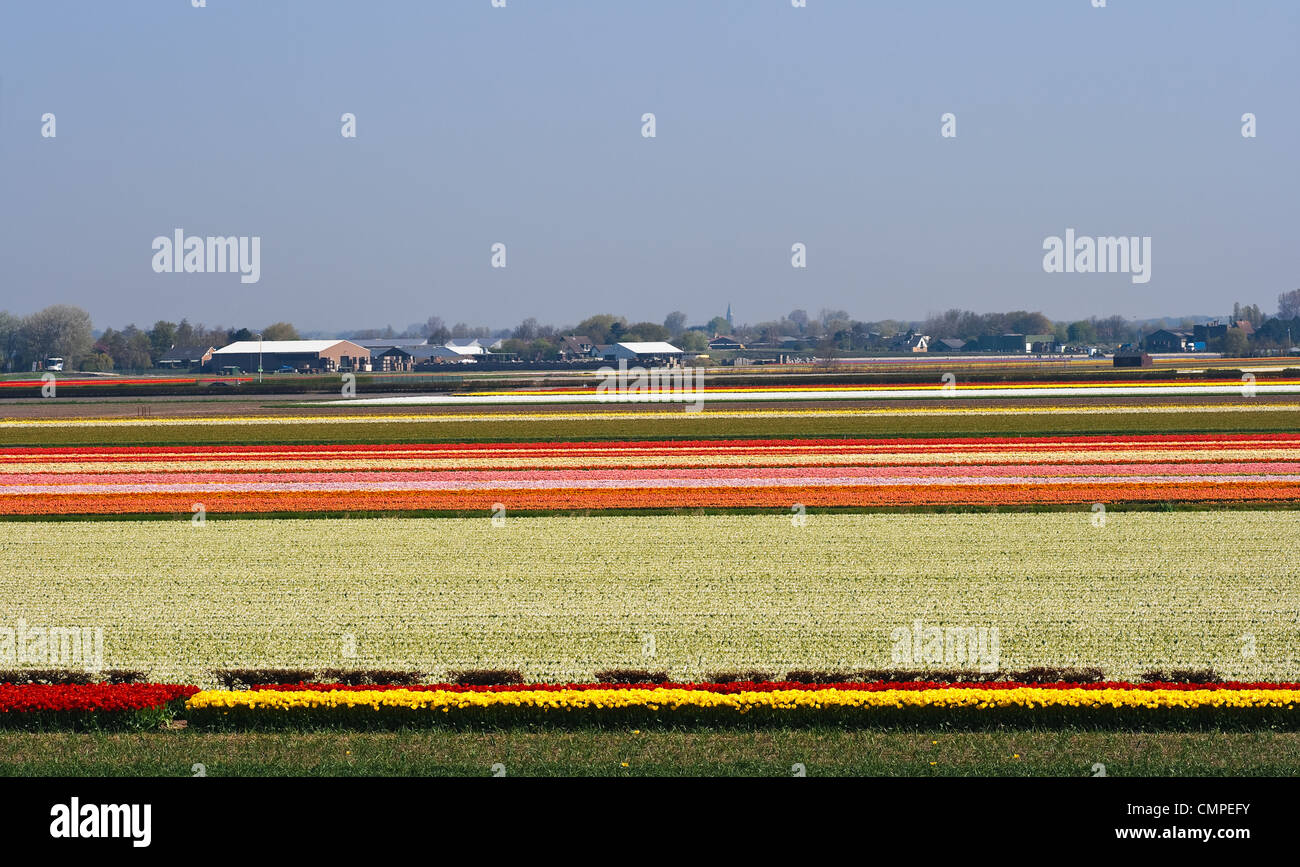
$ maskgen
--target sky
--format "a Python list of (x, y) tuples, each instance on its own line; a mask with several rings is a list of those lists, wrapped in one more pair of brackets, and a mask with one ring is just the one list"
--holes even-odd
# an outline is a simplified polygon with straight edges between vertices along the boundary
[[(674, 309), (701, 323), (733, 306), (737, 323), (774, 319), (794, 309), (843, 309), (859, 320), (917, 319), (944, 309), (1039, 310), (1054, 318), (1226, 314), (1235, 300), (1273, 310), (1278, 293), (1297, 287), (1300, 5), (1293, 0), (1054, 0), (880, 0), (616, 0), (376, 0), (130, 0), (0, 0), (0, 308), (23, 315), (55, 302), (87, 308), (98, 328), (167, 319), (253, 328), (284, 319), (315, 333), (443, 320), (508, 328), (529, 316), (561, 326), (601, 311), (657, 322)], [(1046, 273), (1043, 242), (1070, 229), (1079, 235), (1150, 237), (1150, 280), (1138, 284), (1129, 273)], [(260, 277), (254, 284), (233, 273), (155, 273), (154, 238), (185, 235), (260, 237)], [(793, 244), (806, 245), (806, 267), (792, 267)], [(505, 244), (505, 268), (493, 267), (493, 244)], [(942, 136), (943, 114), (954, 114), (956, 136)], [(1245, 113), (1256, 115), (1255, 137), (1242, 136)], [(344, 113), (355, 115), (355, 138), (342, 135)], [(645, 113), (655, 114), (655, 137), (643, 136)]]

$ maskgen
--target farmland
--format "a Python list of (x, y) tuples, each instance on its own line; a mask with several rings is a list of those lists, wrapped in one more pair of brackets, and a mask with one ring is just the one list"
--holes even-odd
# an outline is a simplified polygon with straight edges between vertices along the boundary
[(273, 520), (96, 522), (0, 523), (0, 590), (10, 619), (104, 626), (106, 666), (145, 669), (155, 681), (209, 683), (215, 668), (271, 666), (382, 666), (426, 670), (436, 677), (461, 668), (518, 668), (531, 681), (589, 680), (598, 669), (620, 666), (661, 669), (684, 681), (727, 669), (884, 668), (891, 666), (891, 631), (920, 619), (929, 625), (975, 625), (999, 628), (1003, 668), (1039, 665), (1098, 666), (1112, 678), (1134, 678), (1150, 667), (1208, 667), (1231, 679), (1286, 680), (1300, 670), (1300, 650), (1293, 638), (1300, 613), (1294, 545), (1300, 512), (1114, 513), (1098, 528), (1089, 509), (1074, 512), (947, 515), (809, 513), (803, 526), (782, 515), (529, 517), (442, 519)]
[[(1197, 730), (1248, 738), (1275, 731), (1276, 762), (1255, 761), (1242, 740), (1229, 764), (1245, 773), (1272, 774), (1292, 760), (1300, 670), (1300, 572), (1292, 548), (1300, 523), (1300, 406), (1290, 394), (1101, 394), (1079, 389), (1053, 396), (978, 396), (970, 389), (951, 397), (768, 401), (748, 397), (690, 412), (671, 405), (369, 405), (246, 395), (223, 398), (78, 398), (4, 403), (0, 420), (0, 595), (7, 624), (103, 630), (103, 676), (137, 678), (106, 686), (17, 664), (0, 702), (18, 756), (0, 772), (94, 773), (106, 763), (164, 769), (180, 743), (195, 743), (234, 773), (473, 773), (478, 749), (503, 750), (516, 774), (603, 774), (612, 755), (625, 775), (781, 773), (783, 743), (835, 774), (1076, 774), (1078, 749), (1104, 750), (1130, 772), (1221, 773), (1201, 750)], [(319, 762), (306, 756), (318, 728), (359, 747), (356, 758)], [(878, 760), (828, 760), (832, 747), (897, 750)], [(60, 738), (79, 739), (80, 759), (50, 764)], [(962, 745), (916, 752), (915, 737)], [(1160, 755), (1142, 764), (1131, 751), (1150, 747)], [(933, 658), (921, 637), (942, 635)]]
[(1154, 502), (1285, 502), (1300, 498), (1300, 438), (1287, 435), (1247, 435), (1110, 437), (841, 440), (705, 440), (436, 445), (42, 449), (0, 449), (0, 515), (161, 513), (186, 511), (196, 503), (212, 513), (360, 511), (519, 510), (811, 506), (841, 507)]
[[(1300, 427), (1300, 403), (1261, 399), (1245, 405), (1204, 402), (1137, 405), (1118, 401), (1090, 407), (1073, 402), (1032, 406), (853, 407), (831, 410), (803, 409), (738, 409), (685, 413), (679, 408), (668, 411), (499, 412), (472, 414), (449, 412), (406, 414), (383, 412), (296, 413), (231, 416), (219, 411), (154, 419), (98, 415), (94, 405), (64, 408), (57, 416), (38, 418), (12, 418), (0, 421), (0, 445), (12, 447), (130, 445), (281, 444), (331, 443), (348, 444), (520, 441), (547, 442), (589, 439), (762, 438), (978, 436), (1244, 432), (1293, 432)], [(141, 404), (122, 407), (135, 414)]]

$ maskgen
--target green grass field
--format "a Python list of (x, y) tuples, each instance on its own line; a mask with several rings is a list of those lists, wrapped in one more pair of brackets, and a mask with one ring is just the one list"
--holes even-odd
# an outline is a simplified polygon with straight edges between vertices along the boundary
[(1140, 733), (1058, 731), (978, 732), (915, 732), (778, 730), (755, 732), (681, 731), (627, 731), (279, 733), (208, 734), (182, 730), (141, 734), (0, 733), (0, 776), (260, 776), (586, 776), (597, 777), (720, 776), (790, 777), (802, 766), (806, 776), (1039, 776), (1090, 777), (1104, 770), (1106, 776), (1293, 776), (1300, 767), (1300, 733)]

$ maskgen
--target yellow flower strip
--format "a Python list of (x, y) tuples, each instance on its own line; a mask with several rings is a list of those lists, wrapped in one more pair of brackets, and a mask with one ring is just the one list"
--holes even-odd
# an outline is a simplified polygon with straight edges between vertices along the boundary
[(664, 709), (705, 708), (733, 710), (741, 714), (754, 709), (905, 708), (1189, 708), (1294, 708), (1300, 699), (1300, 691), (1281, 689), (1050, 689), (1027, 687), (1006, 689), (944, 688), (918, 690), (790, 689), (728, 693), (701, 690), (663, 689), (514, 690), (510, 691), (379, 690), (295, 691), (261, 690), (238, 691), (204, 690), (187, 700), (187, 709), (236, 709), (279, 710), (336, 708), (397, 708), (429, 711), (477, 708), (527, 708), (547, 711), (632, 708)]

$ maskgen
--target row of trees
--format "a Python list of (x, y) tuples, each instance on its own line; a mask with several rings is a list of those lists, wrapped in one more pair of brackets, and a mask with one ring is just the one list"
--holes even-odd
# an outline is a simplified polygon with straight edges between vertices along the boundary
[(5, 371), (30, 370), (33, 362), (39, 363), (50, 357), (62, 357), (69, 363), (75, 363), (88, 355), (93, 347), (92, 323), (89, 314), (80, 308), (66, 305), (54, 305), (24, 317), (18, 317), (6, 311), (0, 311), (0, 351), (4, 354), (0, 364)]
[[(714, 334), (732, 335), (747, 345), (760, 344), (825, 353), (881, 350), (896, 333), (914, 331), (935, 338), (969, 339), (1007, 333), (1052, 335), (1059, 342), (1077, 345), (1101, 344), (1110, 345), (1136, 344), (1142, 336), (1140, 325), (1119, 315), (1056, 323), (1040, 312), (979, 313), (955, 308), (918, 321), (883, 320), (874, 322), (854, 320), (844, 310), (822, 309), (815, 318), (799, 308), (776, 320), (735, 327), (719, 315), (703, 325), (689, 326), (686, 314), (674, 310), (661, 322), (632, 322), (613, 314), (597, 314), (563, 329), (528, 318), (512, 329), (495, 331), (461, 322), (449, 327), (436, 315), (397, 333), (392, 327), (349, 333), (353, 339), (401, 337), (425, 338), (434, 343), (473, 338), (503, 338), (501, 350), (533, 361), (558, 358), (566, 335), (581, 335), (598, 344), (634, 341), (671, 341), (686, 352), (703, 352)], [(72, 305), (53, 305), (23, 318), (0, 310), (0, 370), (28, 370), (48, 357), (62, 357), (69, 368), (92, 370), (138, 370), (154, 367), (174, 347), (223, 346), (236, 341), (256, 339), (257, 330), (159, 320), (147, 331), (132, 324), (118, 330), (108, 327), (96, 339), (88, 312)], [(1300, 337), (1300, 288), (1278, 295), (1278, 313), (1270, 318), (1256, 304), (1234, 304), (1231, 322), (1248, 322), (1254, 331), (1233, 328), (1217, 349), (1234, 354), (1290, 348)], [(276, 322), (259, 331), (266, 341), (299, 339), (298, 330), (290, 323)], [(1181, 327), (1190, 331), (1193, 323), (1185, 321)]]
[[(1042, 313), (1020, 310), (1001, 313), (982, 313), (954, 308), (921, 321), (880, 320), (868, 321), (853, 320), (844, 310), (822, 309), (815, 317), (798, 308), (780, 319), (733, 327), (724, 317), (716, 317), (703, 325), (688, 326), (686, 315), (677, 310), (667, 316), (662, 325), (650, 322), (633, 322), (611, 314), (594, 315), (571, 327), (556, 328), (529, 317), (512, 331), (497, 333), (506, 338), (501, 349), (528, 359), (549, 360), (559, 356), (564, 335), (581, 335), (596, 343), (669, 340), (687, 352), (705, 351), (709, 339), (720, 334), (732, 336), (748, 346), (763, 345), (824, 354), (879, 351), (888, 347), (893, 336), (911, 331), (935, 338), (975, 339), (985, 335), (1018, 334), (1046, 336), (1057, 342), (1073, 346), (1139, 344), (1144, 332), (1155, 329), (1119, 315), (1055, 322)], [(1269, 318), (1258, 305), (1235, 303), (1230, 322), (1248, 321), (1255, 333), (1233, 328), (1217, 349), (1234, 354), (1289, 348), (1300, 336), (1300, 328), (1290, 326), (1300, 314), (1300, 288), (1278, 296), (1278, 315)], [(1179, 324), (1180, 329), (1191, 331), (1193, 324), (1190, 319)]]
[[(94, 334), (91, 317), (84, 309), (68, 305), (53, 305), (23, 318), (0, 310), (0, 369), (9, 372), (30, 370), (52, 357), (63, 357), (66, 369), (95, 370), (142, 370), (157, 367), (161, 358), (174, 347), (220, 347), (238, 340), (253, 340), (257, 333), (246, 328), (230, 329), (220, 326), (210, 328), (182, 319), (180, 324), (161, 320), (145, 331), (133, 324), (119, 330), (107, 327), (97, 338)], [(264, 340), (298, 339), (298, 332), (291, 323), (279, 322), (260, 330)]]

